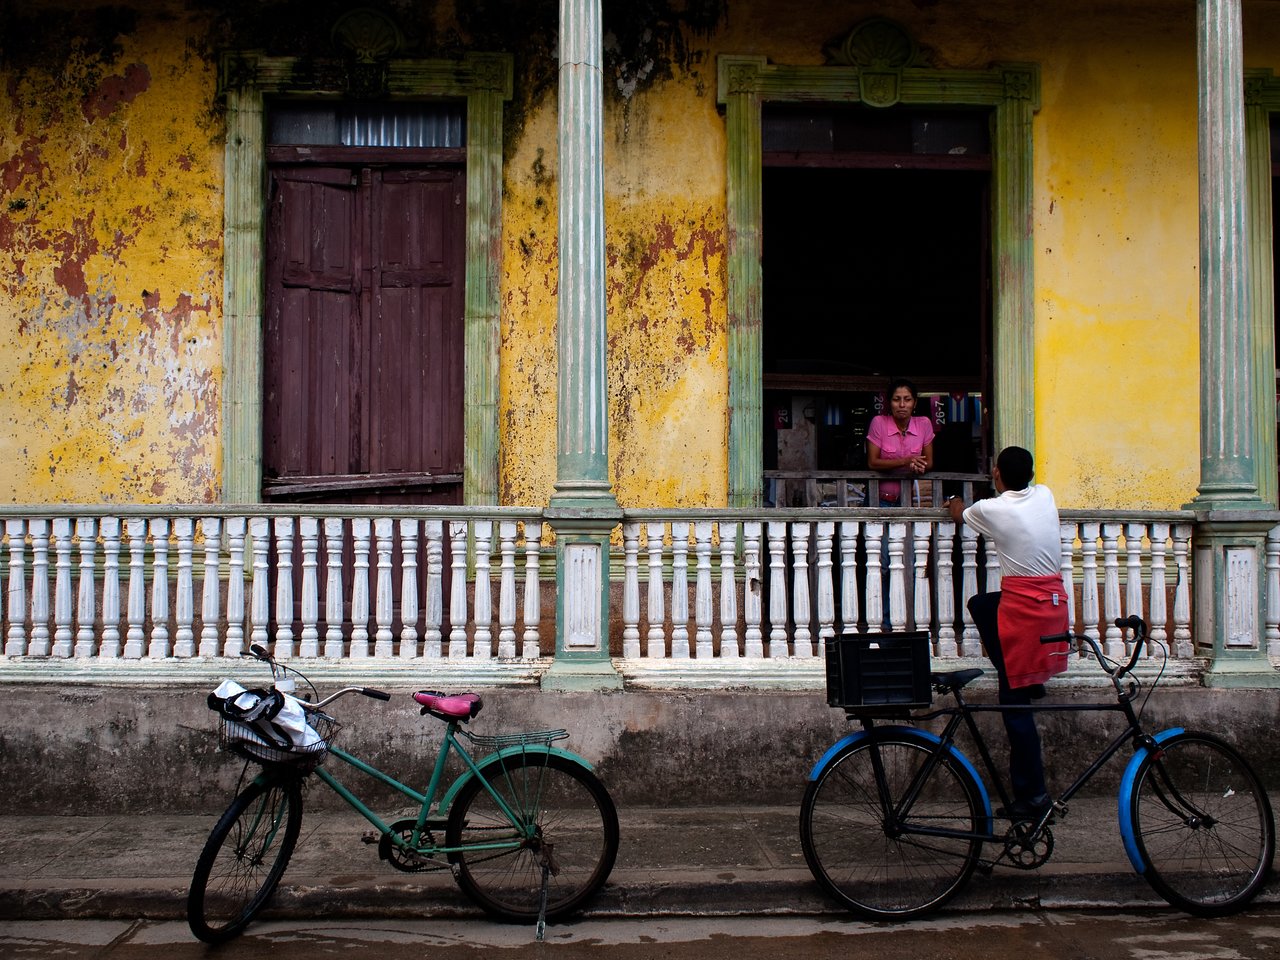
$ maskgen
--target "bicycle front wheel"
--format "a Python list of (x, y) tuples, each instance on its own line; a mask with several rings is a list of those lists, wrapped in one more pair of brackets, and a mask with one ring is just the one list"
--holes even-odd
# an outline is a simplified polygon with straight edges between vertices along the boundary
[[(963, 887), (978, 863), (981, 841), (974, 837), (985, 817), (979, 788), (972, 775), (948, 754), (940, 760), (908, 809), (903, 809), (903, 798), (936, 746), (930, 741), (893, 734), (877, 738), (887, 789), (887, 806), (882, 801), (873, 766), (871, 738), (863, 738), (844, 748), (808, 786), (801, 807), (800, 832), (805, 859), (818, 882), (851, 911), (869, 919), (904, 919), (919, 916), (941, 907)], [(945, 830), (968, 833), (969, 837), (927, 835), (916, 830)], [(900, 810), (897, 827), (890, 827), (890, 812)]]
[(299, 836), (302, 814), (300, 780), (290, 779), (253, 783), (236, 797), (213, 829), (198, 860), (189, 894), (187, 908), (189, 926), (196, 937), (207, 943), (221, 943), (238, 936), (271, 896), (286, 868)]
[[(489, 763), (461, 789), (451, 808), (446, 827), (446, 845), (459, 849), (450, 854), (459, 887), (492, 917), (511, 922), (534, 922), (540, 917), (545, 886), (545, 918), (553, 921), (579, 908), (604, 885), (612, 869), (620, 842), (616, 809), (605, 787), (590, 771), (574, 761), (546, 753), (520, 753)], [(509, 817), (487, 788), (486, 782), (513, 814)]]
[(1166, 739), (1139, 766), (1127, 798), (1133, 839), (1145, 868), (1143, 876), (1168, 903), (1200, 916), (1220, 916), (1240, 910), (1250, 902), (1266, 880), (1274, 854), (1274, 821), (1267, 795), (1255, 773), (1237, 750), (1210, 734), (1187, 732)]

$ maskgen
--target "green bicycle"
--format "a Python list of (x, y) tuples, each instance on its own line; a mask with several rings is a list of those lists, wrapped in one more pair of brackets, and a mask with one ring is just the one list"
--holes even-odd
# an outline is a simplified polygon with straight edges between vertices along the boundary
[[(270, 898), (285, 871), (298, 840), (303, 814), (303, 784), (311, 775), (327, 785), (375, 827), (380, 858), (406, 873), (449, 868), (461, 889), (488, 914), (506, 922), (536, 922), (539, 940), (546, 922), (572, 914), (598, 892), (611, 874), (620, 842), (616, 808), (606, 788), (581, 756), (552, 745), (569, 736), (563, 729), (483, 737), (462, 728), (483, 708), (480, 696), (421, 691), (412, 695), (424, 713), (445, 723), (443, 739), (425, 792), (417, 791), (332, 743), (339, 724), (324, 708), (351, 692), (386, 701), (391, 695), (368, 687), (347, 687), (315, 703), (277, 696), (293, 689), (293, 674), (315, 689), (299, 671), (276, 662), (268, 651), (255, 643), (250, 654), (271, 666), (273, 691), (244, 691), (303, 707), (308, 737), (294, 744), (273, 735), (271, 726), (223, 718), (222, 746), (262, 767), (216, 823), (198, 859), (188, 897), (188, 921), (194, 936), (208, 943), (226, 942), (241, 933)], [(392, 788), (418, 805), (417, 816), (385, 822), (321, 763), (332, 757)], [(446, 763), (451, 752), (462, 758), (464, 770), (441, 795)], [(478, 761), (462, 740), (480, 754)]]

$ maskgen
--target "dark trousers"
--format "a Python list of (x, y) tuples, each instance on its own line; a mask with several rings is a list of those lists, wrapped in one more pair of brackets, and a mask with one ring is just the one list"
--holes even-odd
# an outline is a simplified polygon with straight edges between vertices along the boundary
[[(1037, 801), (1047, 794), (1040, 740), (1034, 714), (1028, 710), (1001, 713), (1010, 746), (1010, 780), (1015, 800)], [(1013, 689), (1008, 685), (1003, 653), (999, 639), (997, 613), (1001, 595), (999, 591), (974, 596), (967, 604), (988, 655), (996, 669), (999, 682), (999, 704), (1024, 706), (1044, 696), (1044, 686), (1039, 684)]]

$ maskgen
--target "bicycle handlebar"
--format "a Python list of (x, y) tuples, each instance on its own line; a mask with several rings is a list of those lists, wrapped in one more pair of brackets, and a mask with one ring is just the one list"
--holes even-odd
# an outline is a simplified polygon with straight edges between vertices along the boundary
[[(374, 688), (362, 687), (347, 687), (314, 704), (303, 704), (310, 709), (317, 709), (348, 693), (358, 693), (367, 697), (388, 702), (391, 698), (391, 694)], [(256, 642), (250, 644), (247, 655), (269, 664), (273, 672), (273, 676), (277, 676), (277, 670), (286, 671), (293, 669), (283, 665), (278, 664), (269, 650), (261, 644)], [(293, 672), (303, 676), (295, 670)]]
[(1132, 630), (1134, 634), (1133, 650), (1127, 662), (1123, 666), (1117, 665), (1113, 668), (1108, 667), (1109, 660), (1103, 654), (1098, 642), (1087, 635), (1068, 632), (1041, 637), (1040, 642), (1044, 644), (1061, 642), (1082, 641), (1088, 644), (1102, 670), (1114, 680), (1132, 670), (1141, 654), (1143, 643), (1147, 634), (1147, 625), (1143, 619), (1135, 614), (1112, 621), (1119, 630)]

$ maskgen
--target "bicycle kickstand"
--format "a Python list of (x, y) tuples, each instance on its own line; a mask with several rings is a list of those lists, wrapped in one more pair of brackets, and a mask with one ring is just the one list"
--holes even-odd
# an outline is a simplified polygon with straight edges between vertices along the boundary
[(550, 865), (545, 860), (542, 865), (542, 876), (539, 913), (536, 927), (535, 942), (543, 942), (544, 938), (546, 922), (546, 910), (548, 895), (548, 889), (550, 873)]

